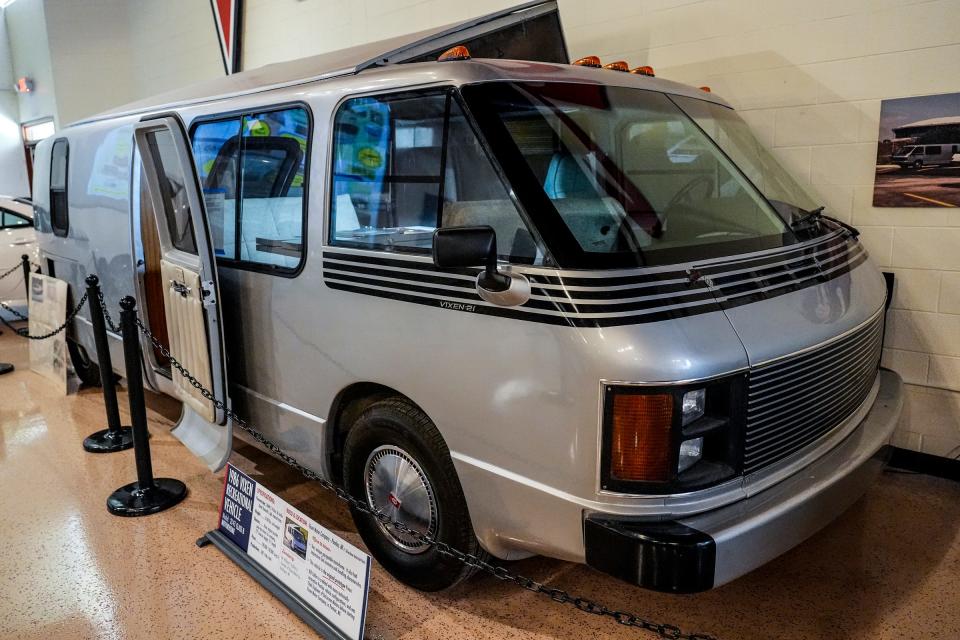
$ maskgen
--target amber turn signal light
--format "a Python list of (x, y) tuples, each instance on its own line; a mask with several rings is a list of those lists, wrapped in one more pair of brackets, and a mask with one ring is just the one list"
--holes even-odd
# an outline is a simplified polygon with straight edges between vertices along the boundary
[(572, 62), (571, 64), (575, 66), (582, 66), (594, 68), (600, 68), (602, 67), (600, 59), (598, 56), (586, 56)]
[(449, 49), (440, 55), (437, 60), (442, 61), (469, 60), (471, 57), (469, 50), (463, 45), (458, 45)]
[(613, 398), (610, 468), (611, 476), (619, 480), (647, 482), (668, 482), (672, 479), (674, 465), (671, 454), (672, 439), (673, 397), (668, 394), (617, 394)]
[(654, 69), (650, 66), (638, 66), (630, 71), (630, 73), (652, 77), (655, 77)]
[(702, 86), (698, 88), (700, 89), (700, 90), (707, 93), (711, 93), (711, 88), (708, 86)]
[(617, 71), (624, 72), (628, 72), (629, 68), (628, 64), (624, 61), (615, 61), (602, 66), (604, 69)]

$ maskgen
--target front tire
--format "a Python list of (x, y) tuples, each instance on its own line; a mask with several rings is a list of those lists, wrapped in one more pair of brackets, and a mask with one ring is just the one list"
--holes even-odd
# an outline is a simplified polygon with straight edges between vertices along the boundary
[(73, 368), (83, 385), (90, 386), (101, 386), (101, 379), (99, 367), (90, 357), (86, 349), (71, 339), (67, 339), (67, 344), (70, 357)]
[[(377, 401), (364, 410), (350, 429), (344, 447), (344, 477), (346, 490), (359, 500), (413, 529), (464, 552), (485, 557), (474, 534), (465, 499), (447, 447), (435, 426), (422, 411), (403, 399), (395, 397)], [(439, 552), (435, 547), (380, 522), (372, 516), (351, 508), (354, 521), (361, 536), (373, 556), (399, 581), (422, 591), (437, 591), (449, 588), (468, 578), (475, 569)]]

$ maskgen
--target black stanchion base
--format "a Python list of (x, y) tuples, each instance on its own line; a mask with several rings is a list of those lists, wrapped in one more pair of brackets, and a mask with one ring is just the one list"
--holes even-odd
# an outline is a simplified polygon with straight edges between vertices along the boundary
[(96, 432), (87, 437), (83, 442), (83, 447), (87, 452), (96, 453), (106, 453), (120, 451), (129, 449), (133, 447), (133, 439), (132, 428), (128, 426), (123, 426), (117, 431), (112, 431), (107, 429)]
[(6, 374), (12, 372), (15, 368), (13, 364), (9, 363), (0, 363), (0, 375)]
[(107, 510), (114, 515), (129, 517), (144, 516), (165, 510), (181, 502), (187, 496), (187, 489), (183, 482), (168, 478), (154, 478), (152, 486), (141, 487), (140, 482), (133, 482), (120, 488), (107, 498)]

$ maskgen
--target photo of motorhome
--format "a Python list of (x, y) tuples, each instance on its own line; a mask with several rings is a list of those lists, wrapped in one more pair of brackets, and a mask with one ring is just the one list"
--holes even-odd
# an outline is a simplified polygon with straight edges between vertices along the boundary
[(887, 100), (882, 102), (873, 198), (873, 205), (879, 207), (960, 207), (960, 93), (954, 93)]
[[(762, 146), (735, 110), (716, 93), (661, 78), (651, 69), (587, 57), (571, 62), (476, 57), (469, 42), (489, 26), (530, 19), (530, 13), (507, 11), (476, 21), (230, 75), (109, 111), (64, 128), (36, 148), (34, 206), (42, 272), (67, 281), (76, 299), (90, 273), (99, 276), (110, 315), (122, 296), (135, 295), (144, 325), (199, 382), (289, 454), (396, 522), (465, 552), (509, 561), (540, 554), (581, 563), (647, 588), (676, 593), (702, 591), (729, 582), (788, 550), (832, 521), (868, 489), (882, 466), (902, 405), (900, 377), (879, 367), (888, 289), (853, 228), (834, 220)], [(150, 388), (184, 402), (174, 435), (214, 471), (225, 464), (239, 430), (144, 337), (144, 378)], [(357, 510), (355, 524), (371, 554), (399, 581), (429, 592), (465, 581), (473, 570), (418, 538)], [(69, 330), (75, 353), (94, 352), (86, 309)], [(89, 380), (108, 374), (80, 358), (75, 367)], [(123, 375), (120, 335), (110, 334), (114, 366)]]

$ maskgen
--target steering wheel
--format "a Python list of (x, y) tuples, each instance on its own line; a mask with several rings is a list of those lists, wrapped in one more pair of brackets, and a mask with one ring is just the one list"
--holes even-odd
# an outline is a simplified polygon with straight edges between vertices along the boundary
[(661, 220), (661, 226), (665, 226), (668, 218), (674, 207), (689, 198), (693, 191), (698, 187), (702, 185), (707, 186), (707, 192), (713, 189), (713, 180), (711, 176), (705, 175), (699, 175), (681, 188), (671, 199), (663, 209), (663, 214)]

